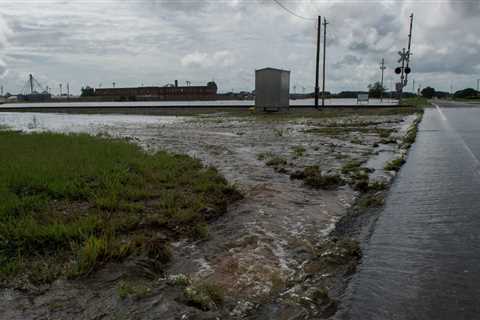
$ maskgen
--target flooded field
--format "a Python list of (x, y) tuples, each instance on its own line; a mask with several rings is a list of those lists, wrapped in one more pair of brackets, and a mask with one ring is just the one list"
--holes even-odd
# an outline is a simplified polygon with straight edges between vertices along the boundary
[[(234, 106), (246, 106), (244, 107), (254, 106), (254, 100), (214, 100), (212, 101), (141, 101), (109, 102), (65, 102), (31, 103), (6, 103), (0, 106), (0, 108), (14, 108), (37, 107), (63, 107), (68, 108), (81, 107), (124, 107), (128, 106), (135, 107), (158, 107), (181, 106), (200, 106), (211, 107)], [(357, 99), (326, 99), (326, 105), (357, 105)], [(368, 106), (369, 104), (376, 105), (394, 105), (398, 104), (398, 100), (392, 99), (383, 99), (381, 102), (380, 99), (370, 99), (369, 103), (364, 102), (359, 105)], [(297, 106), (301, 105), (308, 106), (314, 106), (314, 99), (298, 99), (289, 101), (291, 106)]]
[[(148, 289), (134, 298), (122, 299), (118, 293), (120, 281), (131, 274), (128, 265), (110, 265), (84, 280), (58, 280), (50, 286), (19, 288), (5, 288), (0, 291), (0, 314), (9, 319), (79, 318), (92, 319), (256, 319), (307, 319), (331, 317), (337, 309), (336, 299), (343, 289), (343, 276), (355, 267), (348, 258), (356, 254), (355, 244), (349, 240), (337, 241), (330, 236), (337, 222), (346, 215), (362, 194), (373, 183), (388, 184), (395, 172), (383, 170), (386, 163), (406, 153), (404, 138), (417, 116), (411, 110), (403, 112), (384, 112), (372, 109), (368, 111), (340, 113), (336, 116), (289, 115), (268, 117), (251, 115), (241, 116), (224, 113), (190, 116), (77, 115), (35, 113), (0, 113), (0, 126), (27, 132), (50, 131), (69, 133), (82, 132), (128, 139), (150, 151), (162, 149), (193, 156), (216, 168), (244, 193), (244, 199), (234, 205), (227, 214), (212, 224), (206, 241), (175, 243), (173, 260), (165, 274), (146, 281), (137, 279), (138, 284)], [(221, 308), (214, 307), (202, 310), (182, 300), (180, 291), (171, 285), (183, 277), (214, 283), (222, 288), (224, 302)], [(320, 181), (309, 185), (307, 172), (313, 172)]]

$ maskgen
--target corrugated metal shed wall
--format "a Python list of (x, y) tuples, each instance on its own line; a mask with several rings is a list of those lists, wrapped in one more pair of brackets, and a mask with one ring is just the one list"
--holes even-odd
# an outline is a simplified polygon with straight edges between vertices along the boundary
[(290, 71), (270, 68), (261, 69), (255, 71), (255, 105), (257, 109), (288, 108), (289, 104)]

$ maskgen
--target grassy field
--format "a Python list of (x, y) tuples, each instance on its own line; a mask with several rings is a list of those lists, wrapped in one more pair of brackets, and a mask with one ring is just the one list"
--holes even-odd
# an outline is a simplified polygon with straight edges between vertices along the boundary
[(240, 194), (214, 169), (203, 167), (199, 161), (189, 157), (162, 152), (147, 154), (134, 145), (120, 140), (82, 135), (65, 135), (48, 133), (36, 134), (25, 134), (3, 131), (0, 136), (0, 281), (10, 281), (21, 276), (38, 283), (49, 282), (61, 276), (75, 277), (91, 273), (107, 262), (119, 261), (128, 257), (139, 257), (152, 260), (159, 267), (170, 259), (169, 241), (181, 238), (204, 238), (208, 236), (208, 222), (225, 212), (229, 203), (240, 198)]
[(431, 106), (431, 105), (426, 98), (422, 97), (415, 97), (413, 98), (408, 98), (402, 99), (402, 106), (410, 106), (418, 108), (428, 107)]

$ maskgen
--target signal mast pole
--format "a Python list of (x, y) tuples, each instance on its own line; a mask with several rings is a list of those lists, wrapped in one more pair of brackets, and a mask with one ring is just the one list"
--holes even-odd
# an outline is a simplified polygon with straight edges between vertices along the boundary
[(403, 50), (398, 52), (400, 58), (398, 62), (402, 64), (401, 67), (396, 68), (395, 72), (398, 74), (401, 74), (400, 81), (397, 85), (396, 89), (399, 95), (399, 103), (401, 103), (403, 91), (403, 88), (407, 85), (408, 81), (408, 75), (411, 70), (409, 66), (410, 56), (412, 55), (411, 50), (412, 32), (413, 24), (413, 20), (414, 14), (413, 16), (413, 12), (410, 16), (410, 28), (408, 38), (409, 38), (408, 43), (408, 51), (404, 47)]
[[(414, 18), (413, 12), (410, 16), (410, 25), (409, 34), (408, 39), (409, 37), (408, 44), (408, 49), (407, 54), (406, 67), (409, 68), (410, 56), (412, 55), (411, 50), (412, 35), (413, 21), (413, 16)], [(408, 79), (408, 72), (405, 77), (405, 85), (403, 86), (406, 86)]]

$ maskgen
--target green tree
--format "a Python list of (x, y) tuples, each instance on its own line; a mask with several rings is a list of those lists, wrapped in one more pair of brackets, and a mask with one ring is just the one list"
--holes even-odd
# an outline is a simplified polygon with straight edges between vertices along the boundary
[(370, 84), (368, 87), (369, 91), (369, 97), (374, 98), (379, 98), (384, 94), (386, 90), (385, 89), (380, 82), (375, 82), (374, 84)]
[(421, 95), (426, 98), (428, 99), (432, 99), (435, 95), (436, 92), (434, 88), (430, 87), (426, 87), (421, 91)]
[(460, 98), (467, 99), (476, 98), (478, 94), (476, 90), (472, 88), (466, 88), (468, 89), (461, 90), (454, 93), (454, 97), (456, 98)]
[(81, 88), (81, 95), (82, 97), (95, 96), (95, 89), (88, 86)]

